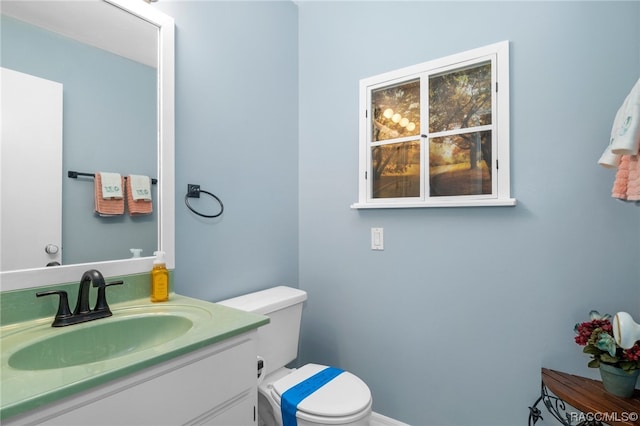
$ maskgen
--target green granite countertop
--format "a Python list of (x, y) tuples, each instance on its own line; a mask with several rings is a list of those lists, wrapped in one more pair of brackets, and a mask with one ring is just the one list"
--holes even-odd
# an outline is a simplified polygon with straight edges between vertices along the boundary
[[(169, 302), (151, 303), (147, 297), (110, 304), (114, 316), (85, 323), (57, 328), (51, 327), (52, 316), (7, 324), (0, 327), (1, 372), (0, 419), (5, 419), (132, 373), (267, 324), (270, 320), (265, 316), (244, 312), (216, 304), (171, 293)], [(149, 345), (143, 348), (98, 361), (60, 368), (40, 369), (17, 369), (8, 364), (11, 355), (35, 342), (65, 333), (138, 316), (173, 316), (188, 318), (192, 324), (187, 331), (167, 341)]]

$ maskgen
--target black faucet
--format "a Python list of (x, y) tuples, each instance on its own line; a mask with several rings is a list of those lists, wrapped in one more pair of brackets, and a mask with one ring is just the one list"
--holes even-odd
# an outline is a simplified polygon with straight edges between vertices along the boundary
[[(75, 309), (72, 314), (69, 308), (67, 292), (62, 290), (55, 290), (36, 293), (37, 297), (55, 294), (60, 295), (58, 310), (52, 324), (53, 327), (59, 327), (71, 325), (111, 316), (112, 314), (109, 308), (106, 298), (106, 287), (113, 285), (123, 285), (123, 280), (106, 283), (103, 276), (99, 271), (93, 269), (85, 272), (82, 276), (79, 286), (78, 296)], [(93, 282), (93, 286), (98, 288), (98, 293), (96, 303), (93, 311), (89, 307), (89, 284)]]
[(79, 287), (76, 306), (73, 315), (85, 315), (90, 313), (91, 311), (89, 307), (89, 297), (90, 283), (93, 282), (93, 287), (104, 288), (105, 284), (104, 278), (100, 272), (94, 269), (83, 272)]

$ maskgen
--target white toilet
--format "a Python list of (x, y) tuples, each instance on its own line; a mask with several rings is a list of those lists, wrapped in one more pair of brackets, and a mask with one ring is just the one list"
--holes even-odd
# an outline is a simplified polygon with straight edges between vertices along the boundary
[[(220, 304), (237, 309), (260, 314), (270, 317), (270, 323), (258, 329), (258, 359), (263, 361), (263, 367), (258, 379), (258, 402), (259, 426), (283, 426), (283, 419), (281, 405), (281, 396), (288, 390), (327, 368), (327, 366), (316, 364), (308, 364), (296, 369), (289, 369), (284, 366), (297, 358), (299, 335), (303, 302), (308, 298), (306, 292), (293, 288), (280, 286), (218, 302)], [(367, 385), (355, 375), (344, 371), (311, 393), (298, 404), (295, 416), (298, 426), (338, 425), (357, 426), (368, 426), (371, 414), (372, 400), (371, 393)], [(316, 377), (300, 386), (315, 389), (313, 382)]]

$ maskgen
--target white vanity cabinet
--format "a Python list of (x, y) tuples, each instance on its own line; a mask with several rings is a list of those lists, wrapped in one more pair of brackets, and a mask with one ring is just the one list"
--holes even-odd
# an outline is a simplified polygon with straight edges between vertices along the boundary
[(47, 425), (110, 425), (138, 425), (195, 425), (248, 426), (257, 424), (257, 382), (256, 378), (257, 332), (252, 330), (132, 374), (46, 406), (3, 421), (4, 425), (42, 424)]

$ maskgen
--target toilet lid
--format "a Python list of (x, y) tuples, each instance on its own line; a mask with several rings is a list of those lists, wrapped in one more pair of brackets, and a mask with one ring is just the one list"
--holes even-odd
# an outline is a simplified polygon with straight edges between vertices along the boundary
[[(344, 371), (300, 402), (297, 407), (299, 411), (317, 416), (332, 417), (339, 417), (353, 415), (366, 409), (371, 401), (371, 394), (367, 385), (358, 377), (348, 372)], [(273, 395), (280, 406), (281, 400), (281, 395), (289, 389), (328, 367), (317, 364), (307, 364), (273, 383)]]

